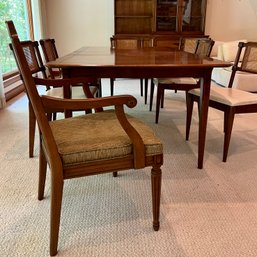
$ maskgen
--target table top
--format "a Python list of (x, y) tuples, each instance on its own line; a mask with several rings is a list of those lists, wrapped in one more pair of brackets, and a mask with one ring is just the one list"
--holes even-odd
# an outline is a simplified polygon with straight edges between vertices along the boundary
[(166, 48), (153, 48), (131, 49), (113, 49), (106, 47), (83, 47), (63, 57), (61, 57), (54, 61), (48, 63), (45, 65), (51, 68), (58, 67), (58, 68), (81, 67), (130, 67), (136, 67), (140, 68), (147, 67), (147, 68), (154, 67), (167, 67), (171, 68), (173, 67), (188, 68), (197, 66), (202, 68), (225, 67), (231, 66), (231, 64), (223, 61), (210, 58), (202, 58), (196, 55), (182, 51)]

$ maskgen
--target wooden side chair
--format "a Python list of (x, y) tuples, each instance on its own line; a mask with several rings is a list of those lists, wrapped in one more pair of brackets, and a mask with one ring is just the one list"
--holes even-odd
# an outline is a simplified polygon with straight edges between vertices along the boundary
[[(184, 77), (186, 78), (156, 78), (152, 79), (151, 83), (150, 100), (150, 112), (152, 109), (154, 90), (155, 86), (157, 86), (156, 107), (155, 123), (158, 123), (159, 117), (160, 107), (164, 108), (163, 107), (164, 99), (164, 90), (174, 90), (187, 91), (191, 89), (200, 87), (200, 83), (199, 79), (195, 78), (190, 78)], [(204, 57), (208, 57), (210, 55), (212, 48), (214, 44), (214, 41), (208, 38), (200, 39), (190, 39), (185, 39), (183, 46), (184, 51), (192, 52), (196, 54)]]
[[(110, 38), (111, 48), (112, 49), (134, 49), (138, 48), (151, 47), (151, 41), (149, 40), (144, 40), (140, 41), (137, 39), (133, 38), (124, 40), (125, 39), (120, 39), (112, 37)], [(143, 93), (145, 90), (145, 104), (147, 103), (148, 85), (148, 80), (149, 79), (145, 78), (146, 79), (140, 78), (140, 94), (143, 98)], [(114, 93), (114, 86), (115, 78), (110, 78), (110, 93), (112, 97)], [(145, 84), (145, 89), (144, 87)]]
[[(152, 195), (153, 227), (156, 232), (159, 228), (160, 195), (161, 191), (161, 166), (163, 163), (163, 149), (162, 144), (150, 128), (136, 118), (125, 114), (124, 109), (124, 105), (133, 108), (136, 104), (136, 99), (132, 96), (126, 95), (87, 99), (67, 99), (55, 98), (43, 95), (39, 95), (36, 84), (58, 84), (60, 80), (34, 78), (31, 73), (15, 28), (12, 21), (6, 21), (8, 28), (17, 62), (23, 78), (25, 87), (37, 120), (39, 126), (40, 132), (39, 180), (38, 199), (42, 200), (44, 196), (44, 192), (47, 164), (49, 165), (51, 178), (50, 235), (50, 255), (53, 256), (57, 254), (61, 210), (64, 182), (67, 179), (76, 178), (110, 172), (114, 172), (115, 176), (118, 171), (132, 169), (140, 169), (148, 166), (152, 167), (151, 173)], [(93, 113), (65, 119), (49, 121), (45, 114), (64, 109), (79, 110), (85, 108), (99, 110)], [(64, 79), (62, 85), (68, 87), (75, 82), (69, 79)], [(98, 109), (111, 106), (115, 107), (104, 112)], [(81, 78), (76, 78), (77, 83)]]
[[(21, 41), (21, 45), (25, 55), (27, 64), (28, 64), (31, 72), (33, 76), (38, 76), (47, 79), (48, 77), (46, 71), (39, 49), (39, 45), (37, 41), (26, 40), (28, 41)], [(62, 85), (52, 87), (49, 83), (46, 87), (45, 94), (51, 96), (61, 98), (69, 98), (82, 99), (87, 97), (87, 88), (85, 88), (81, 85), (75, 85), (70, 88), (72, 89), (64, 91)], [(35, 138), (36, 120), (29, 100), (29, 157), (34, 157), (34, 144)], [(91, 86), (90, 89), (93, 96), (97, 90), (97, 86)], [(56, 113), (50, 114), (49, 112), (48, 117), (51, 120), (52, 116), (56, 117)], [(83, 82), (91, 83), (93, 79), (88, 79)], [(13, 51), (12, 43), (9, 48)], [(16, 56), (14, 55), (16, 62), (17, 64)], [(22, 75), (21, 77), (22, 81), (23, 79)]]
[[(48, 39), (43, 39), (39, 40), (45, 60), (45, 62), (48, 62), (56, 60), (58, 58), (59, 58), (55, 42), (55, 39), (54, 39), (46, 38)], [(53, 78), (59, 78), (63, 75), (62, 74), (60, 69), (54, 69), (48, 68), (49, 73), (52, 79)]]
[[(240, 42), (238, 46), (238, 50), (236, 58), (234, 64), (232, 68), (232, 72), (229, 83), (228, 87), (212, 86), (210, 90), (210, 95), (209, 106), (224, 112), (224, 135), (223, 158), (223, 162), (226, 162), (228, 153), (229, 145), (230, 142), (233, 124), (235, 114), (249, 113), (253, 113), (257, 112), (257, 95), (253, 93), (240, 90), (232, 87), (236, 72), (240, 72), (257, 73), (257, 42), (252, 42), (246, 43)], [(190, 139), (189, 138), (190, 128), (194, 101), (199, 102), (200, 89), (194, 89), (187, 92), (187, 117), (186, 136), (186, 140)]]

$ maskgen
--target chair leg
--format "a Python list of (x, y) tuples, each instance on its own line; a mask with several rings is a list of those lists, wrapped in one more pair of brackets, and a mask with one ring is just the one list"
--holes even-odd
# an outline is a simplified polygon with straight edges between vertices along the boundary
[(112, 97), (114, 93), (114, 78), (110, 78), (110, 93)]
[(40, 140), (40, 145), (39, 162), (39, 176), (38, 193), (38, 200), (42, 200), (44, 197), (45, 182), (46, 176), (47, 167), (47, 163), (42, 147), (41, 138)]
[(101, 98), (102, 96), (102, 86), (101, 79), (98, 79), (98, 89), (96, 93), (96, 97)]
[(143, 95), (143, 80), (144, 79), (140, 78), (140, 92), (141, 98)]
[(193, 103), (194, 103), (193, 99), (193, 95), (192, 95), (187, 92), (186, 93), (186, 106), (187, 110), (186, 117), (186, 139), (188, 142), (189, 138), (190, 130), (192, 117), (193, 107)]
[(151, 174), (152, 193), (152, 197), (153, 215), (153, 229), (156, 231), (160, 230), (159, 229), (159, 221), (160, 205), (161, 187), (161, 180), (162, 172), (160, 168), (160, 165), (155, 165), (152, 167)]
[(156, 112), (155, 123), (158, 124), (159, 117), (160, 107), (161, 97), (164, 93), (163, 94), (164, 89), (158, 84), (157, 86), (157, 90), (156, 105)]
[(155, 85), (154, 84), (153, 79), (151, 79), (150, 86), (150, 102), (149, 111), (152, 111), (153, 97), (154, 93), (154, 89)]
[(224, 134), (225, 132), (224, 138), (223, 155), (223, 162), (226, 162), (227, 158), (228, 152), (231, 136), (233, 125), (233, 124), (235, 113), (233, 108), (229, 108), (229, 110), (226, 110), (224, 113)]
[[(63, 187), (63, 180), (61, 179), (55, 179), (55, 181), (50, 185), (52, 186), (51, 193), (51, 202), (50, 223), (50, 254), (51, 256), (55, 256), (57, 254), (59, 230), (60, 225), (61, 207), (62, 203)], [(55, 172), (57, 173), (61, 172), (60, 170), (59, 172)]]
[(162, 91), (161, 100), (161, 108), (164, 108), (164, 90)]
[(35, 136), (36, 122), (36, 118), (31, 104), (29, 100), (29, 156), (31, 159), (34, 155), (34, 148)]
[(148, 88), (148, 80), (149, 79), (145, 78), (145, 104), (147, 104)]

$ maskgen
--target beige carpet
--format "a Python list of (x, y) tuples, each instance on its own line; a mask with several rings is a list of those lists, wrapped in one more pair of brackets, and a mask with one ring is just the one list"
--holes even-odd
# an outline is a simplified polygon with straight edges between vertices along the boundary
[[(237, 116), (235, 122), (227, 164), (221, 161), (223, 140), (222, 125), (222, 114), (210, 109), (204, 165), (204, 170), (197, 169), (197, 114), (195, 109), (190, 141), (185, 142), (185, 112), (184, 93), (175, 94), (169, 91), (165, 97), (165, 108), (161, 110), (159, 125), (154, 124), (154, 112), (148, 112), (149, 105), (143, 105), (143, 98), (139, 96), (139, 80), (122, 80), (115, 83), (115, 93), (131, 93), (137, 97), (139, 105), (129, 112), (140, 118), (152, 127), (163, 141), (165, 153), (164, 158), (160, 226), (159, 232), (154, 232), (152, 228), (150, 169), (121, 172), (117, 178), (113, 178), (110, 174), (70, 180), (65, 183), (58, 256), (73, 257), (81, 256), (94, 257), (133, 257), (137, 256), (154, 257), (244, 257), (257, 256), (257, 116), (253, 114)], [(34, 257), (49, 256), (49, 205), (50, 185), (47, 179), (45, 200), (39, 202), (37, 198), (38, 164), (38, 148), (33, 159), (28, 159), (28, 119), (26, 97), (23, 96), (8, 104), (6, 109), (0, 111), (0, 257)], [(109, 93), (108, 79), (104, 85), (105, 94)]]

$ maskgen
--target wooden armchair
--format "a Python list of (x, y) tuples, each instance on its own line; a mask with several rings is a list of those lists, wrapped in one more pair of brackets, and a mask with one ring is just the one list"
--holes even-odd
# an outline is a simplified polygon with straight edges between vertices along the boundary
[[(20, 43), (25, 54), (26, 60), (29, 65), (30, 70), (33, 76), (38, 76), (44, 78), (48, 78), (45, 67), (43, 63), (41, 55), (39, 49), (39, 45), (37, 41), (33, 41), (27, 40)], [(45, 94), (51, 96), (61, 98), (69, 98), (82, 99), (87, 97), (87, 87), (83, 88), (83, 85), (88, 84), (92, 85), (92, 79), (86, 79), (80, 84), (76, 84), (74, 81), (74, 85), (71, 88), (64, 91), (62, 85), (57, 86), (53, 87), (51, 84), (47, 84)], [(29, 157), (33, 157), (34, 153), (35, 130), (36, 124), (36, 120), (29, 100)], [(97, 90), (97, 86), (90, 87), (91, 92), (89, 97), (93, 97)], [(60, 72), (58, 75), (53, 73), (51, 73), (51, 77), (60, 77)], [(53, 115), (49, 113), (48, 116), (50, 120)], [(12, 43), (10, 46), (11, 50), (13, 51)], [(14, 55), (16, 62), (17, 64), (16, 56)], [(54, 120), (56, 116), (54, 112)], [(21, 77), (22, 81), (23, 79), (22, 75)]]
[[(154, 230), (159, 230), (159, 217), (161, 182), (161, 166), (163, 162), (163, 155), (162, 144), (150, 128), (135, 118), (124, 113), (124, 105), (133, 108), (136, 104), (136, 99), (132, 96), (126, 95), (100, 98), (84, 99), (67, 99), (55, 98), (38, 94), (36, 84), (54, 83), (59, 83), (59, 80), (48, 80), (36, 78), (32, 76), (14, 26), (12, 22), (8, 20), (7, 24), (11, 38), (14, 51), (24, 82), (26, 90), (35, 114), (40, 130), (39, 182), (38, 200), (42, 200), (44, 196), (44, 190), (47, 164), (49, 165), (51, 178), (50, 250), (51, 257), (57, 254), (59, 228), (64, 181), (71, 178), (75, 178), (103, 173), (112, 172), (129, 169), (140, 169), (148, 166), (152, 166), (151, 176), (152, 186), (153, 221), (153, 226)], [(47, 113), (63, 110), (64, 109), (78, 110), (83, 109), (94, 109), (99, 110), (95, 113), (59, 120), (49, 121), (46, 116)], [(114, 105), (114, 109), (101, 112), (99, 109)], [(64, 87), (68, 87), (74, 82), (67, 79), (65, 79)]]
[[(55, 60), (59, 57), (56, 45), (54, 39), (46, 38), (48, 39), (43, 39), (39, 40), (39, 42), (41, 46), (45, 61), (46, 62), (54, 61)], [(90, 83), (92, 87), (90, 87), (95, 89), (94, 93), (98, 96), (102, 96), (101, 79), (91, 79), (90, 82)], [(56, 69), (48, 68), (49, 73), (51, 78), (62, 78), (62, 72), (60, 69)], [(77, 90), (79, 89), (73, 88), (73, 90)], [(77, 98), (79, 97), (75, 97), (73, 98)]]
[[(155, 78), (151, 80), (150, 103), (150, 111), (152, 110), (153, 98), (155, 85), (157, 86), (156, 107), (155, 123), (158, 123), (159, 117), (160, 107), (164, 108), (163, 107), (164, 99), (164, 90), (174, 90), (187, 91), (194, 88), (199, 88), (200, 84), (199, 79), (195, 78)], [(212, 48), (214, 44), (214, 41), (208, 38), (202, 39), (194, 39), (190, 38), (184, 40), (182, 46), (183, 51), (191, 52), (204, 57), (208, 57), (210, 55)]]
[[(235, 114), (249, 113), (253, 113), (257, 112), (257, 96), (256, 94), (233, 88), (233, 84), (236, 72), (246, 72), (253, 73), (257, 74), (257, 42), (252, 42), (246, 43), (240, 42), (238, 45), (238, 50), (236, 58), (233, 66), (231, 75), (228, 87), (212, 86), (210, 90), (210, 95), (209, 106), (224, 112), (224, 135), (223, 158), (223, 162), (226, 162), (228, 153), (229, 145), (230, 142), (233, 124)], [(186, 136), (186, 140), (190, 139), (189, 138), (190, 128), (194, 101), (199, 102), (200, 97), (200, 89), (194, 89), (187, 92), (187, 117)]]

